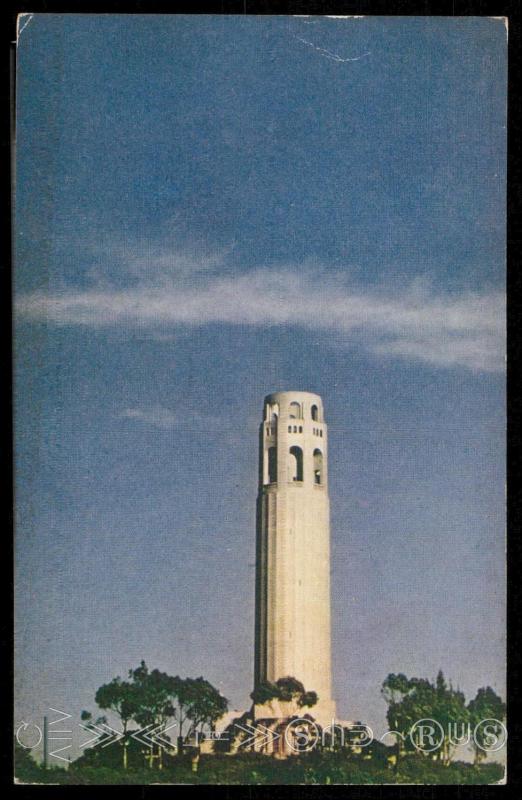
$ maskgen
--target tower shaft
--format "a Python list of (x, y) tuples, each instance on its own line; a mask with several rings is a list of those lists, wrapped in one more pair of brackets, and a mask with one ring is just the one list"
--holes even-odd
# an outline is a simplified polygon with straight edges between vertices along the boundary
[(329, 718), (335, 711), (331, 695), (330, 575), (330, 543), (327, 453), (327, 427), (324, 421), (322, 402), (318, 395), (302, 392), (281, 392), (265, 397), (263, 421), (260, 428), (259, 488), (257, 506), (255, 687), (291, 675), (303, 683), (306, 690), (317, 692), (319, 703), (309, 711), (317, 718), (322, 715)]

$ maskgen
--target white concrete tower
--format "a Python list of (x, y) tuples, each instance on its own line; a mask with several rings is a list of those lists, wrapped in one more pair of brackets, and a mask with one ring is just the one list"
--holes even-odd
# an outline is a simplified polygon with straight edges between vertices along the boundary
[(302, 682), (306, 690), (318, 692), (318, 705), (302, 711), (311, 713), (319, 722), (330, 722), (336, 711), (331, 692), (330, 571), (330, 540), (327, 453), (327, 427), (324, 421), (322, 401), (318, 395), (306, 392), (278, 392), (265, 397), (263, 421), (260, 428), (259, 488), (257, 507), (256, 591), (255, 686), (291, 675)]

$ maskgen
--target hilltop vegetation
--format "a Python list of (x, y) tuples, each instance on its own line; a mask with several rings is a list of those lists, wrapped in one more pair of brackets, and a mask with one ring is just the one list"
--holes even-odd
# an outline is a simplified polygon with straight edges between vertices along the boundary
[(401, 760), (400, 769), (396, 771), (382, 758), (367, 760), (357, 756), (353, 757), (343, 752), (312, 752), (282, 760), (277, 760), (260, 754), (240, 753), (233, 756), (223, 755), (202, 755), (197, 773), (192, 772), (190, 760), (179, 759), (160, 770), (154, 767), (130, 768), (102, 766), (82, 766), (74, 762), (68, 770), (57, 768), (45, 770), (27, 759), (17, 761), (17, 779), (25, 783), (143, 785), (154, 783), (181, 784), (287, 785), (298, 784), (409, 784), (456, 784), (485, 785), (500, 782), (503, 777), (503, 767), (496, 763), (484, 763), (477, 765), (457, 761), (447, 766), (418, 754), (407, 755)]
[[(390, 674), (383, 683), (381, 693), (388, 706), (387, 717), (390, 731), (395, 731), (387, 745), (373, 739), (363, 746), (358, 738), (341, 739), (325, 737), (307, 752), (300, 752), (283, 759), (245, 749), (227, 752), (227, 748), (216, 747), (213, 753), (200, 753), (199, 741), (213, 731), (215, 723), (227, 709), (227, 701), (204, 677), (183, 679), (152, 670), (142, 661), (125, 682), (118, 677), (98, 689), (94, 698), (99, 708), (116, 714), (120, 720), (122, 734), (105, 747), (91, 746), (65, 770), (56, 766), (46, 769), (35, 762), (29, 751), (17, 745), (15, 755), (17, 780), (24, 783), (91, 784), (255, 784), (492, 784), (503, 780), (504, 767), (486, 760), (488, 748), (502, 735), (505, 705), (490, 687), (481, 688), (468, 704), (463, 693), (449, 684), (440, 670), (435, 681)], [(318, 696), (293, 678), (287, 677), (272, 685), (263, 685), (252, 697), (253, 701), (297, 699), (304, 713), (312, 710)], [(437, 750), (424, 751), (417, 735), (412, 734), (417, 721), (426, 719), (437, 720), (442, 734)], [(453, 729), (464, 724), (477, 732), (468, 743), (474, 754), (474, 763), (453, 760), (456, 752)], [(163, 745), (145, 742), (134, 735), (147, 726), (161, 726), (176, 720), (176, 741), (165, 735)], [(102, 716), (93, 721), (91, 712), (81, 712), (86, 729), (100, 730), (106, 721)], [(488, 728), (480, 727), (483, 720), (489, 720)]]

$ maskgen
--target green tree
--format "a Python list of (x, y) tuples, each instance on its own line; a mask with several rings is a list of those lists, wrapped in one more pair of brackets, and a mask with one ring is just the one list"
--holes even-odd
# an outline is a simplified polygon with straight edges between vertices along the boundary
[(388, 705), (387, 720), (390, 731), (395, 734), (395, 768), (398, 769), (399, 759), (410, 744), (407, 739), (407, 735), (415, 721), (414, 716), (415, 712), (411, 707), (411, 703), (405, 703), (414, 689), (414, 684), (402, 673), (390, 673), (382, 684), (381, 694)]
[(42, 767), (36, 763), (32, 754), (29, 750), (23, 747), (15, 740), (14, 751), (14, 760), (15, 774), (17, 779), (23, 782), (31, 783), (35, 783), (41, 780), (41, 776), (44, 771)]
[(312, 707), (317, 704), (318, 700), (318, 694), (314, 691), (305, 691), (298, 697), (298, 705), (301, 707)]
[(305, 694), (305, 688), (302, 682), (291, 676), (287, 676), (281, 678), (276, 681), (276, 686), (278, 690), (278, 698), (282, 701), (291, 701), (295, 698), (297, 698)]
[[(104, 710), (112, 710), (120, 719), (123, 730), (123, 737), (121, 741), (123, 749), (123, 764), (126, 769), (128, 765), (128, 750), (130, 739), (129, 723), (133, 720), (141, 727), (152, 727), (165, 722), (173, 715), (174, 711), (170, 697), (172, 690), (172, 678), (158, 670), (150, 671), (143, 660), (135, 670), (129, 670), (129, 681), (124, 681), (118, 676), (107, 684), (102, 685), (96, 692), (95, 699), (98, 706)], [(151, 766), (153, 757), (157, 757), (161, 763), (161, 747), (155, 755), (153, 746), (151, 746)], [(98, 720), (96, 724), (101, 723), (107, 720)]]
[(279, 689), (274, 683), (268, 682), (263, 682), (256, 687), (252, 693), (251, 691), (250, 697), (255, 704), (263, 705), (271, 700), (279, 697)]
[[(157, 669), (149, 670), (146, 664), (143, 660), (139, 667), (129, 672), (138, 706), (133, 715), (134, 720), (143, 728), (148, 728), (152, 730), (157, 727), (166, 724), (168, 720), (175, 716), (175, 707), (173, 701), (176, 679)], [(149, 765), (152, 769), (153, 760), (157, 758), (159, 768), (162, 769), (163, 759), (163, 747), (159, 744), (155, 745), (151, 743), (149, 758)]]
[[(100, 686), (95, 695), (95, 701), (99, 708), (103, 710), (109, 710), (116, 714), (120, 719), (123, 730), (123, 737), (121, 741), (123, 752), (123, 765), (126, 770), (128, 763), (128, 724), (135, 716), (139, 709), (139, 699), (135, 686), (128, 682), (124, 681), (118, 676), (108, 683)], [(95, 723), (103, 724), (107, 719), (102, 718)]]
[(182, 692), (185, 699), (186, 716), (190, 721), (190, 727), (187, 738), (198, 732), (201, 733), (206, 725), (213, 731), (216, 721), (228, 710), (228, 700), (211, 684), (201, 676), (194, 679), (188, 678), (178, 683), (178, 687), (184, 684)]
[(193, 687), (188, 679), (183, 679), (177, 676), (173, 680), (171, 696), (174, 708), (174, 715), (177, 721), (178, 729), (178, 754), (182, 753), (186, 736), (183, 733), (185, 723), (190, 725), (190, 711), (194, 698)]
[(288, 702), (295, 701), (299, 707), (313, 707), (318, 701), (318, 697), (316, 692), (311, 690), (306, 690), (302, 682), (292, 676), (286, 676), (277, 680), (276, 683), (265, 682), (260, 685), (249, 695), (255, 704), (263, 705), (273, 699), (277, 699), (284, 702)]
[(431, 712), (431, 717), (441, 725), (443, 733), (443, 743), (436, 755), (446, 766), (450, 764), (458, 744), (458, 740), (465, 735), (469, 717), (464, 694), (458, 689), (454, 690), (450, 682), (448, 686), (441, 669), (439, 670), (434, 688)]
[(143, 660), (138, 668), (129, 671), (129, 676), (132, 680), (133, 692), (136, 699), (136, 706), (133, 712), (133, 719), (142, 727), (151, 726), (157, 726), (165, 723), (174, 716), (175, 711), (172, 699), (175, 679), (167, 674), (157, 669), (150, 671)]
[[(503, 732), (502, 724), (506, 715), (506, 705), (490, 686), (479, 689), (475, 697), (468, 704), (469, 721), (473, 732), (471, 743), (474, 753), (474, 760), (475, 766), (486, 757), (488, 748), (491, 744), (491, 736), (502, 738)], [(480, 725), (487, 719), (487, 724)]]
[(438, 672), (435, 684), (424, 678), (408, 678), (403, 674), (390, 674), (383, 683), (381, 694), (388, 704), (387, 720), (391, 730), (396, 733), (396, 769), (404, 752), (413, 750), (416, 746), (422, 752), (422, 744), (416, 722), (427, 719), (432, 719), (440, 725), (440, 732), (436, 731), (437, 741), (441, 732), (440, 745), (435, 752), (430, 753), (431, 757), (440, 760), (448, 766), (456, 749), (456, 739), (460, 737), (468, 720), (468, 714), (463, 693), (447, 684), (442, 671)]
[[(138, 668), (129, 672), (138, 700), (138, 710), (134, 712), (134, 719), (142, 726), (155, 727), (166, 724), (172, 717), (176, 720), (178, 727), (178, 753), (182, 752), (184, 743), (189, 737), (202, 732), (205, 726), (212, 728), (217, 720), (225, 713), (228, 707), (228, 702), (213, 685), (202, 677), (181, 679), (178, 675), (174, 677), (155, 669), (150, 672), (143, 661)], [(161, 767), (161, 747), (158, 753)]]

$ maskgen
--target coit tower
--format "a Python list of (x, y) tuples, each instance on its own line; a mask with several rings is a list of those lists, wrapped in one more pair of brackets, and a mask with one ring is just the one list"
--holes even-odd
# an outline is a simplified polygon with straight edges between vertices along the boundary
[(336, 711), (331, 692), (330, 573), (330, 548), (327, 444), (327, 430), (320, 396), (306, 392), (287, 392), (269, 394), (264, 401), (263, 420), (260, 427), (259, 487), (257, 503), (255, 668), (255, 687), (290, 675), (303, 683), (306, 690), (318, 693), (318, 704), (307, 710), (319, 721), (329, 721)]

